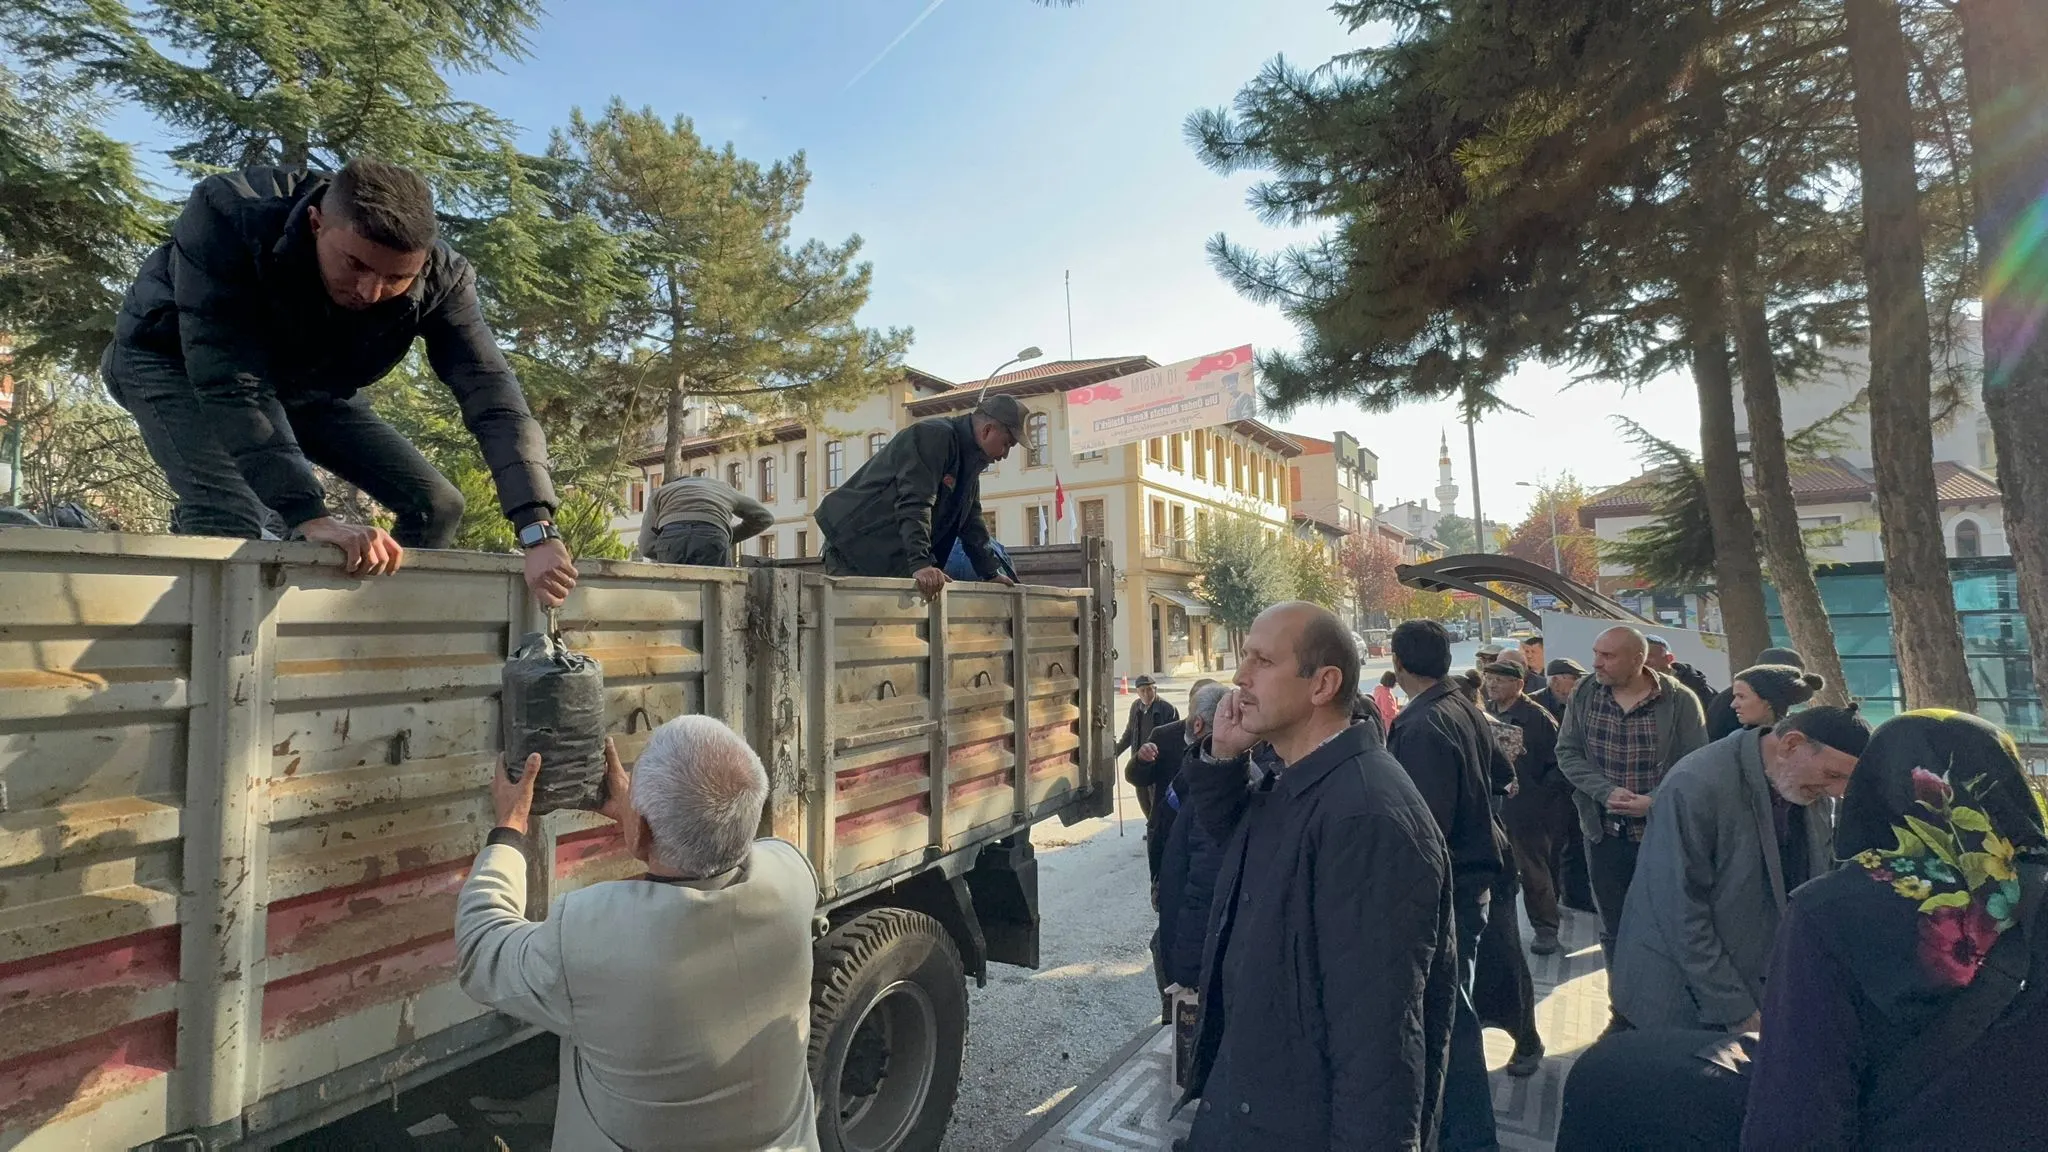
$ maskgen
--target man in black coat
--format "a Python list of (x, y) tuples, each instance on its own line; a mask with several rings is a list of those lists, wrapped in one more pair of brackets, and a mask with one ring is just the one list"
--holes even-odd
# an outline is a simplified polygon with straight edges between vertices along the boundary
[(1470, 999), (1479, 943), (1486, 926), (1492, 890), (1508, 850), (1505, 833), (1499, 829), (1493, 815), (1491, 769), (1497, 754), (1487, 720), (1451, 681), (1449, 635), (1435, 621), (1406, 621), (1393, 631), (1390, 644), (1397, 678), (1410, 701), (1391, 726), (1387, 747), (1423, 795), (1446, 840), (1453, 864), (1460, 987), (1447, 1076), (1442, 1146), (1448, 1152), (1494, 1147), (1496, 1139), (1480, 1024)]
[[(461, 524), (465, 498), (410, 442), (376, 415), (362, 391), (392, 371), (421, 339), (433, 371), (453, 393), (497, 488), (501, 508), (526, 555), (526, 584), (543, 603), (557, 606), (576, 582), (574, 563), (553, 522), (557, 502), (548, 471), (545, 439), (479, 310), (474, 271), (440, 238), (429, 186), (416, 172), (360, 157), (335, 174), (259, 166), (206, 178), (196, 188), (163, 244), (147, 257), (121, 308), (101, 370), (111, 396), (135, 417), (142, 439), (177, 496), (173, 532), (252, 539), (290, 532), (341, 548), (349, 575), (374, 576), (397, 570), (406, 547), (449, 548)], [(314, 464), (357, 487), (396, 516), (393, 532), (334, 518)]]
[(1456, 978), (1449, 858), (1428, 808), (1404, 773), (1349, 716), (1360, 664), (1356, 646), (1336, 616), (1312, 604), (1280, 604), (1259, 615), (1245, 639), (1235, 690), (1219, 704), (1210, 745), (1187, 771), (1196, 817), (1223, 846), (1202, 973), (1200, 1025), (1185, 1098), (1202, 1100), (1186, 1145), (1195, 1152), (1259, 1149), (1417, 1149), (1434, 1147)]
[(1150, 675), (1139, 675), (1134, 684), (1137, 695), (1130, 708), (1126, 727), (1114, 747), (1113, 755), (1121, 755), (1128, 749), (1134, 753), (1126, 767), (1125, 778), (1135, 788), (1142, 814), (1149, 820), (1153, 811), (1157, 793), (1172, 779), (1171, 775), (1159, 775), (1152, 765), (1161, 752), (1154, 739), (1157, 730), (1178, 720), (1180, 715), (1173, 705), (1158, 696), (1154, 680)]
[[(1136, 746), (1124, 776), (1136, 791), (1147, 822), (1147, 847), (1151, 878), (1156, 886), (1160, 877), (1160, 858), (1178, 810), (1165, 802), (1166, 794), (1182, 769), (1187, 749), (1208, 735), (1208, 716), (1198, 720), (1192, 706), (1204, 687), (1216, 686), (1218, 682), (1204, 677), (1190, 689), (1190, 714), (1186, 719), (1176, 718), (1160, 725), (1149, 718), (1150, 734)], [(1146, 693), (1157, 693), (1149, 677), (1141, 677), (1141, 704)], [(1134, 703), (1132, 726), (1140, 720)], [(1159, 700), (1155, 703), (1171, 712), (1171, 705)], [(1127, 725), (1126, 736), (1133, 735), (1131, 725)], [(1208, 714), (1213, 717), (1213, 699)]]
[(1011, 585), (992, 549), (979, 498), (979, 476), (991, 463), (1002, 460), (1022, 438), (1030, 414), (1016, 397), (1000, 394), (984, 397), (966, 416), (924, 418), (895, 435), (845, 482), (820, 499), (815, 516), (824, 544), (822, 560), (829, 575), (913, 578), (927, 597), (935, 596), (950, 579), (944, 569), (957, 542), (982, 580)]
[(1659, 636), (1646, 636), (1649, 652), (1646, 665), (1652, 669), (1670, 676), (1677, 680), (1693, 694), (1704, 712), (1716, 695), (1703, 674), (1695, 667), (1678, 661), (1665, 639)]
[[(1222, 848), (1195, 816), (1187, 769), (1200, 753), (1173, 755), (1174, 773), (1155, 804), (1147, 833), (1155, 886), (1154, 903), (1159, 915), (1159, 929), (1154, 941), (1156, 969), (1161, 989), (1174, 984), (1190, 989), (1197, 989), (1213, 891)], [(1191, 691), (1188, 717), (1158, 730), (1154, 736), (1163, 742), (1179, 731), (1192, 734), (1181, 738), (1184, 754), (1210, 736), (1217, 706), (1230, 689), (1212, 680), (1204, 680)]]
[(1517, 787), (1500, 808), (1509, 835), (1527, 914), (1536, 936), (1530, 950), (1540, 956), (1557, 952), (1560, 917), (1556, 883), (1561, 870), (1563, 845), (1579, 833), (1571, 786), (1556, 769), (1557, 720), (1525, 694), (1520, 667), (1497, 665), (1484, 670), (1489, 713), (1518, 732), (1521, 752), (1513, 761)]

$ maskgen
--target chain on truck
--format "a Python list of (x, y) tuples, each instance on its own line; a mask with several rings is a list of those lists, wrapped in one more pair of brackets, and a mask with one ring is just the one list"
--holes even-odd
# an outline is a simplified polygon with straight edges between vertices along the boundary
[[(486, 780), (501, 747), (500, 669), (538, 620), (513, 557), (417, 551), (397, 575), (350, 581), (314, 546), (0, 526), (0, 1147), (17, 1149), (269, 1147), (533, 1038), (536, 1031), (471, 1003), (454, 982), (455, 897), (491, 823)], [(1112, 802), (1110, 639), (1112, 575), (1099, 542), (1012, 552), (1026, 585), (956, 584), (928, 603), (907, 579), (828, 579), (801, 561), (732, 570), (588, 561), (559, 621), (570, 644), (603, 663), (607, 728), (630, 759), (660, 722), (691, 711), (721, 717), (759, 750), (772, 780), (762, 831), (799, 845), (821, 878), (810, 1053), (826, 1149), (933, 1148), (952, 1113), (967, 1025), (967, 978), (984, 981), (989, 963), (1037, 966), (1039, 925), (1031, 824), (1106, 815)], [(640, 872), (602, 817), (565, 810), (541, 820), (529, 866), (529, 916), (542, 917), (556, 894)]]

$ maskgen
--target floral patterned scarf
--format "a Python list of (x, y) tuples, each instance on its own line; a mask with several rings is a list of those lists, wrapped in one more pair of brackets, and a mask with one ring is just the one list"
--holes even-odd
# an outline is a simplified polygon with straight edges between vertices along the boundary
[(2019, 864), (2048, 860), (2048, 831), (2041, 796), (2030, 787), (2011, 737), (1974, 716), (1942, 709), (1906, 713), (1879, 727), (1850, 781), (1838, 822), (1837, 851), (1850, 866), (1838, 885), (1861, 873), (1850, 899), (1829, 902), (1839, 951), (1876, 1005), (1894, 1019), (1909, 1020), (1938, 1008), (1974, 979), (1994, 943), (2016, 924), (2022, 893)]

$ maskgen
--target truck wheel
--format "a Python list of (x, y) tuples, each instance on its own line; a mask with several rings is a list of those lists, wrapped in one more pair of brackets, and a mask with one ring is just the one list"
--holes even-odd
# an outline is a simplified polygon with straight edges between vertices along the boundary
[(816, 944), (808, 1060), (819, 1104), (818, 1135), (823, 1152), (929, 1152), (938, 1148), (957, 1097), (967, 1022), (967, 996), (961, 959), (953, 940), (937, 921), (922, 913), (896, 908), (868, 910), (830, 932)]

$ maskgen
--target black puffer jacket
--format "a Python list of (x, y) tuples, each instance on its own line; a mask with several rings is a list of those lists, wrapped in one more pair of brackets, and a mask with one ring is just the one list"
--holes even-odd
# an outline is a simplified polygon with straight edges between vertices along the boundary
[(546, 466), (546, 441), (482, 316), (471, 265), (444, 243), (437, 243), (409, 292), (359, 312), (332, 304), (320, 280), (308, 214), (329, 187), (329, 175), (272, 167), (257, 167), (207, 178), (198, 185), (173, 227), (171, 239), (148, 256), (116, 319), (116, 342), (180, 360), (223, 445), (258, 496), (293, 526), (326, 514), (323, 490), (289, 430), (275, 427), (263, 408), (267, 396), (284, 405), (351, 396), (388, 374), (422, 338), (432, 367), (454, 394), (497, 485), (502, 509), (518, 525), (549, 516), (557, 502)]

